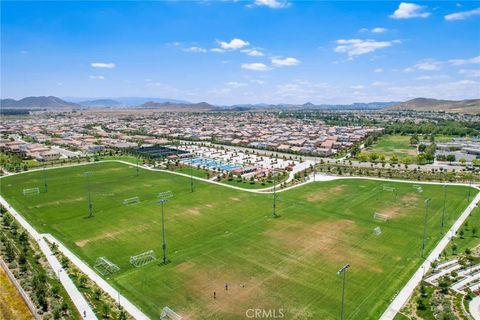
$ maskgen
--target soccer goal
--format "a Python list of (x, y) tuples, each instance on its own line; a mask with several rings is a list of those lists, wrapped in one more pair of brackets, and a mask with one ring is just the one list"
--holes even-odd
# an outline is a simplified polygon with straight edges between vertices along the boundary
[(389, 217), (387, 214), (383, 214), (381, 213), (375, 212), (373, 218), (376, 220), (384, 221), (384, 222), (388, 221)]
[(110, 261), (105, 257), (98, 257), (96, 261), (94, 267), (98, 272), (104, 276), (113, 273), (117, 272), (121, 269), (119, 267)]
[(135, 196), (135, 197), (124, 199), (123, 202), (124, 205), (135, 204), (140, 202), (140, 200), (138, 196)]
[(133, 266), (138, 267), (140, 267), (152, 262), (156, 260), (156, 256), (154, 251), (153, 250), (149, 250), (138, 255), (132, 256), (130, 258), (130, 262)]
[(164, 191), (166, 192), (162, 192), (158, 194), (158, 197), (161, 199), (167, 199), (173, 197), (173, 193), (170, 191)]
[(167, 306), (162, 309), (160, 317), (161, 320), (182, 320), (182, 316), (178, 315), (178, 314), (168, 307)]
[(384, 186), (386, 185), (382, 186), (384, 192), (385, 191), (394, 192), (396, 189), (394, 187)]
[(419, 185), (413, 185), (412, 187), (417, 190), (417, 192), (421, 193), (423, 192), (423, 188)]
[(379, 227), (375, 227), (373, 230), (374, 235), (379, 236), (382, 232), (381, 228)]
[(34, 187), (36, 188), (31, 188), (23, 189), (23, 195), (27, 195), (38, 194), (40, 193), (40, 191), (38, 187)]

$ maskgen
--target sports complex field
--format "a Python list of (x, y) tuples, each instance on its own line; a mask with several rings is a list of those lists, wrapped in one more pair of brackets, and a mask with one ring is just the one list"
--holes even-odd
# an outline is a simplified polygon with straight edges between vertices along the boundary
[[(195, 180), (195, 192), (191, 194), (189, 178), (167, 173), (142, 170), (137, 178), (135, 166), (112, 162), (48, 170), (48, 194), (42, 189), (44, 173), (40, 171), (3, 178), (1, 182), (1, 194), (41, 232), (51, 233), (92, 266), (98, 257), (104, 256), (120, 267), (120, 271), (110, 276), (108, 281), (152, 318), (158, 318), (161, 308), (168, 306), (187, 319), (243, 319), (247, 309), (282, 309), (286, 319), (339, 319), (342, 277), (336, 275), (337, 270), (347, 262), (351, 265), (347, 275), (345, 319), (374, 319), (379, 317), (397, 292), (401, 289), (422, 261), (420, 256), (425, 198), (431, 198), (427, 229), (427, 251), (431, 250), (440, 238), (440, 226), (443, 201), (443, 186), (422, 184), (421, 193), (410, 184), (356, 179), (348, 179), (313, 183), (277, 194), (279, 218), (272, 218), (272, 195), (246, 192)], [(172, 263), (161, 265), (157, 262), (138, 268), (129, 263), (130, 256), (152, 249), (161, 257), (161, 218), (157, 193), (168, 190), (174, 193), (165, 206), (168, 256)], [(467, 205), (468, 187), (448, 186), (446, 225), (450, 226)], [(95, 217), (88, 219), (87, 190), (85, 171), (89, 171)], [(41, 194), (23, 196), (23, 188), (40, 187)], [(375, 211), (390, 216), (387, 222), (372, 219)], [(140, 203), (123, 205), (123, 198), (140, 197)], [(373, 228), (381, 226), (382, 234), (374, 235)], [(395, 188), (394, 192), (384, 190), (384, 186)], [(217, 291), (217, 298), (213, 300), (213, 291)], [(472, 188), (471, 198), (477, 193)]]

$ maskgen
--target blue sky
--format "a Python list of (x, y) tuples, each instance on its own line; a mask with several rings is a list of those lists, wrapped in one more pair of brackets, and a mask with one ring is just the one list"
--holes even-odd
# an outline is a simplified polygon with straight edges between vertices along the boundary
[(182, 99), (195, 102), (204, 101), (217, 104), (261, 103), (341, 103), (404, 100), (418, 96), (449, 99), (480, 98), (480, 3), (472, 1), (414, 2), (380, 1), (329, 1), (306, 2), (271, 0), (238, 1), (90, 2), (27, 2), (1, 1), (1, 96), (15, 98), (33, 95), (88, 97), (146, 96)]

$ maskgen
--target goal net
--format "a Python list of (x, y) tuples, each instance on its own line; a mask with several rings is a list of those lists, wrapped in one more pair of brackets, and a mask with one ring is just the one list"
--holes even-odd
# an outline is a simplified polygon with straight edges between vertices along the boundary
[(384, 222), (388, 221), (389, 216), (387, 214), (383, 214), (381, 213), (375, 212), (373, 216), (374, 219), (377, 220), (384, 221)]
[(379, 227), (375, 227), (373, 230), (374, 235), (379, 236), (382, 232), (381, 228)]
[(178, 315), (178, 314), (168, 307), (167, 306), (162, 309), (160, 319), (163, 320), (182, 320), (182, 316)]
[(119, 267), (110, 261), (105, 257), (98, 257), (96, 261), (94, 267), (98, 272), (104, 276), (113, 273), (117, 272), (121, 269)]
[(133, 256), (130, 257), (130, 262), (133, 266), (138, 267), (140, 267), (150, 263), (156, 260), (156, 256), (154, 251), (153, 250), (149, 250), (149, 251), (141, 253), (141, 254)]
[(164, 191), (166, 192), (162, 192), (158, 194), (158, 197), (161, 199), (167, 199), (173, 197), (173, 193), (170, 191)]
[(128, 198), (123, 200), (123, 204), (126, 205), (138, 203), (140, 202), (140, 200), (138, 196), (134, 196), (136, 197)]
[(382, 185), (383, 191), (387, 191), (392, 192), (396, 190), (394, 187), (384, 186), (383, 187)]
[(423, 188), (419, 185), (413, 185), (412, 187), (417, 190), (417, 192), (421, 193), (423, 192)]
[(26, 195), (39, 194), (40, 192), (38, 187), (34, 187), (36, 188), (31, 188), (23, 189), (23, 195)]

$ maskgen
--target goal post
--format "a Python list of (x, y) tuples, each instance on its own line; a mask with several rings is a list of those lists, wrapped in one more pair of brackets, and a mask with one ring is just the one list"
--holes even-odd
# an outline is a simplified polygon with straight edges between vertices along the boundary
[(382, 232), (381, 228), (378, 226), (374, 228), (373, 231), (374, 235), (379, 236)]
[(96, 261), (94, 267), (94, 269), (98, 271), (100, 274), (104, 276), (113, 273), (117, 272), (121, 269), (119, 267), (105, 257), (98, 257)]
[(156, 260), (156, 255), (154, 251), (150, 250), (134, 256), (130, 256), (130, 262), (132, 265), (136, 267), (140, 267), (150, 263)]
[(413, 188), (417, 190), (417, 192), (421, 193), (423, 192), (423, 188), (419, 185), (416, 184), (412, 186)]
[(392, 192), (396, 191), (396, 188), (394, 187), (387, 186), (383, 185), (382, 187), (383, 191), (387, 191)]
[(123, 200), (123, 204), (126, 205), (139, 203), (140, 201), (139, 197), (137, 196), (129, 198)]
[(40, 193), (40, 191), (38, 187), (33, 187), (35, 188), (29, 188), (23, 189), (23, 195), (27, 195), (38, 194)]
[(182, 320), (182, 316), (178, 315), (176, 312), (169, 308), (170, 307), (165, 306), (162, 310), (161, 312), (160, 319), (163, 320)]
[(378, 220), (386, 222), (388, 221), (389, 217), (387, 214), (383, 214), (381, 213), (375, 212), (373, 216), (374, 219), (377, 220)]
[(158, 194), (158, 198), (163, 199), (167, 199), (173, 197), (173, 195), (172, 191), (164, 191), (166, 192), (161, 192)]

